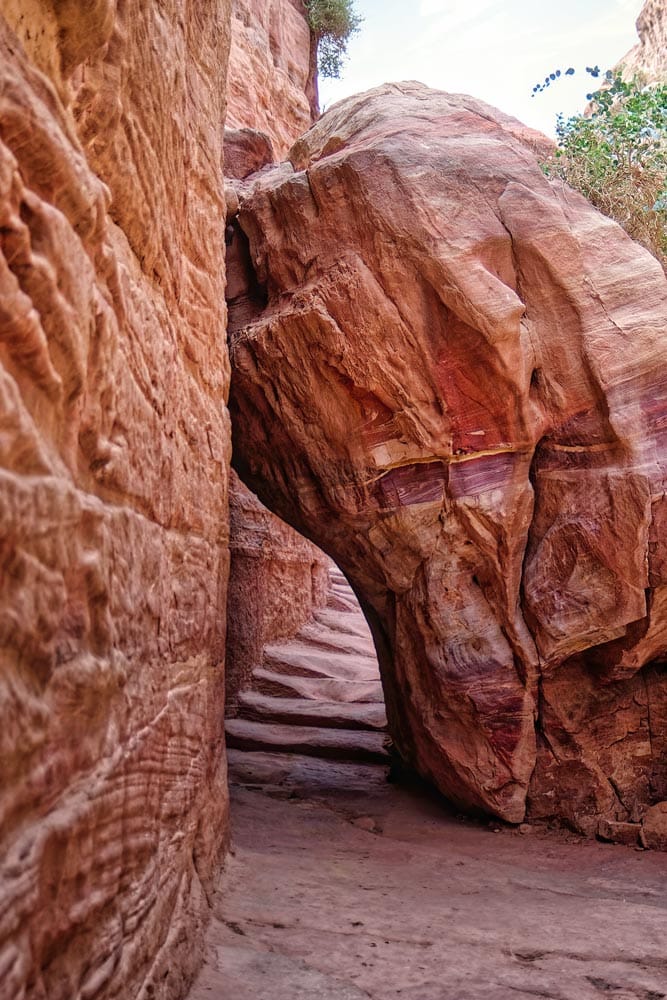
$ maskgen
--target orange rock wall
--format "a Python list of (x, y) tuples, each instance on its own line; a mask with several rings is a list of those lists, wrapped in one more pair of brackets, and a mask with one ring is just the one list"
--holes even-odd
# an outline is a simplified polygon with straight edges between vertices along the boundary
[(232, 35), (228, 85), (228, 125), (233, 128), (248, 127), (266, 133), (271, 137), (277, 159), (282, 159), (291, 145), (312, 124), (308, 96), (309, 76), (310, 33), (302, 0), (233, 0)]
[(2, 0), (0, 24), (0, 573), (0, 1000), (165, 997), (182, 996), (199, 956), (199, 930), (207, 911), (207, 891), (227, 837), (227, 800), (221, 715), (227, 570), (228, 388), (224, 295), (224, 201), (221, 155), (230, 12), (228, 0), (197, 4), (63, 0)]

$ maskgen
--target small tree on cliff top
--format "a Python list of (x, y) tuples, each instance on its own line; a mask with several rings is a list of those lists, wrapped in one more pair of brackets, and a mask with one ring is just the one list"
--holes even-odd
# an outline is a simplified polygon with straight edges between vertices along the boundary
[(354, 12), (353, 0), (305, 0), (309, 25), (311, 30), (319, 73), (324, 77), (335, 78), (340, 76), (349, 38), (358, 30), (362, 19)]

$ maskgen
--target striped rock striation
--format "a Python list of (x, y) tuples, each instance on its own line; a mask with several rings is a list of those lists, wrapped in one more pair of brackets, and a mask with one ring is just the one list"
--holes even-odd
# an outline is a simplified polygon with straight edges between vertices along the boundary
[(2, 0), (0, 12), (0, 1000), (59, 1000), (181, 996), (198, 965), (209, 890), (228, 834), (222, 710), (226, 584), (228, 565), (227, 488), (230, 447), (224, 270), (224, 198), (221, 152), (230, 13), (228, 0), (197, 4), (184, 2)]
[(400, 753), (454, 802), (516, 822), (526, 816), (560, 819), (590, 834), (600, 822), (637, 822), (648, 805), (667, 798), (667, 376), (667, 282), (659, 263), (576, 193), (544, 178), (533, 151), (540, 141), (519, 123), (472, 98), (440, 94), (415, 83), (384, 86), (336, 105), (291, 149), (289, 161), (244, 182), (235, 240), (246, 247), (247, 289), (230, 308), (235, 465), (263, 502), (328, 551), (352, 582), (373, 629), (385, 687), (390, 730)]

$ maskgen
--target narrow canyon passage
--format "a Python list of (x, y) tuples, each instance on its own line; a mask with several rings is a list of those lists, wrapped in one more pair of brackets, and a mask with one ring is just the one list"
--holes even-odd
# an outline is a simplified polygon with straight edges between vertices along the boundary
[(296, 633), (264, 645), (257, 663), (237, 694), (227, 704), (226, 738), (228, 747), (253, 751), (288, 751), (332, 759), (387, 763), (387, 722), (378, 663), (370, 632), (354, 594), (343, 574), (333, 565), (327, 570), (328, 586), (321, 605), (312, 608), (312, 614)]
[(476, 824), (449, 813), (432, 794), (387, 783), (383, 766), (325, 761), (304, 756), (230, 751), (233, 847), (213, 906), (214, 916), (208, 935), (205, 965), (188, 1000), (464, 1000), (508, 1000), (534, 996), (569, 1000), (659, 1000), (667, 995), (667, 958), (663, 944), (667, 902), (664, 856), (544, 830), (525, 833), (495, 824)]
[[(311, 0), (164, 0), (0, 0), (0, 1000), (185, 1000), (468, 1000), (542, 996), (565, 1000), (667, 1000), (666, 899), (667, 790), (667, 285), (660, 263), (584, 199), (539, 168), (552, 143), (478, 99), (399, 81), (347, 98), (314, 121)], [(402, 761), (442, 794), (388, 781), (387, 731)], [(347, 579), (364, 611), (349, 610)]]

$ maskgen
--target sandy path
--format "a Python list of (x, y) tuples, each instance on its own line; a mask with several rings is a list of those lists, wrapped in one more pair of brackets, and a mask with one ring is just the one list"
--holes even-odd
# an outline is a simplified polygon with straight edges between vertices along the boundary
[(387, 784), (382, 766), (338, 764), (298, 757), (231, 752), (234, 851), (223, 878), (208, 941), (208, 960), (188, 1000), (483, 1000), (516, 1000), (522, 996), (568, 1000), (659, 1000), (667, 996), (667, 856), (583, 840), (554, 831), (521, 832), (459, 820), (428, 794)]

